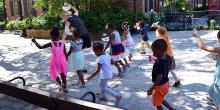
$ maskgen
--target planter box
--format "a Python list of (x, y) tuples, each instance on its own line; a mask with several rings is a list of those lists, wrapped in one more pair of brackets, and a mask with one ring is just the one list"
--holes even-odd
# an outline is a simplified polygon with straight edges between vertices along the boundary
[[(50, 39), (50, 30), (42, 30), (28, 29), (27, 31), (26, 29), (27, 35), (27, 37), (32, 38), (33, 37), (39, 39)], [(63, 31), (60, 31), (60, 35), (62, 36), (63, 35)]]
[[(33, 37), (39, 39), (50, 39), (50, 30), (41, 30), (29, 29), (27, 30), (26, 30), (28, 38), (32, 38)], [(90, 36), (91, 40), (100, 40), (101, 34), (102, 33), (90, 33)], [(60, 31), (60, 36), (64, 35), (63, 34), (63, 30)], [(67, 36), (67, 38), (65, 39), (70, 40), (71, 38), (71, 36)]]

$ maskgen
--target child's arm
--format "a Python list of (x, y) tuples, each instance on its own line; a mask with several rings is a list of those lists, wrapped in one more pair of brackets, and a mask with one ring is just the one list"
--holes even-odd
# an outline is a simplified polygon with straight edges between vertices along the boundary
[(73, 49), (71, 46), (67, 54), (67, 57), (72, 53)]
[(220, 54), (220, 48), (219, 47), (207, 46), (203, 41), (198, 33), (194, 32), (193, 31), (193, 35), (197, 40), (199, 47), (204, 50), (210, 52), (215, 52), (219, 54)]
[(64, 46), (64, 51), (63, 51), (66, 57), (67, 60), (67, 54), (65, 46), (65, 43)]
[(123, 37), (126, 37), (127, 33), (128, 35), (129, 30), (126, 29), (123, 33)]
[(96, 71), (92, 73), (93, 74), (86, 79), (89, 80), (90, 80), (100, 72), (102, 65), (98, 63), (97, 66), (97, 67)]
[(116, 35), (112, 34), (109, 36), (109, 40), (107, 44), (104, 49), (104, 53), (106, 51), (111, 44), (111, 43), (115, 36)]
[(79, 11), (75, 8), (77, 7), (72, 6), (71, 7), (74, 11), (74, 15), (78, 16), (79, 15)]
[(32, 39), (32, 41), (39, 49), (43, 49), (46, 48), (51, 47), (51, 43), (48, 43), (42, 46), (34, 39)]
[(148, 95), (151, 95), (153, 91), (154, 88), (158, 85), (162, 78), (162, 74), (157, 74), (156, 80), (155, 81), (153, 85), (147, 92)]

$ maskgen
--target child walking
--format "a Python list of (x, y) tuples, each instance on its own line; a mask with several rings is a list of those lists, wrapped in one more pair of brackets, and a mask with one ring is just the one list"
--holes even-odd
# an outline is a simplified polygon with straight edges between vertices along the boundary
[(93, 44), (93, 50), (96, 56), (98, 56), (97, 64), (97, 68), (96, 71), (91, 74), (92, 75), (88, 77), (87, 80), (90, 80), (100, 72), (100, 76), (99, 81), (100, 79), (99, 86), (100, 84), (101, 93), (102, 97), (100, 97), (100, 100), (107, 100), (106, 95), (107, 94), (111, 95), (111, 96), (115, 97), (116, 101), (115, 100), (115, 105), (117, 108), (120, 101), (121, 97), (120, 93), (117, 92), (108, 87), (108, 81), (112, 79), (113, 74), (111, 68), (111, 64), (114, 63), (114, 62), (109, 54), (107, 54), (103, 51), (104, 47), (102, 43), (98, 42)]
[(175, 70), (174, 72), (176, 66), (174, 57), (173, 52), (172, 46), (170, 41), (169, 38), (166, 28), (158, 25), (154, 25), (156, 28), (157, 26), (156, 33), (156, 37), (159, 39), (164, 39), (166, 42), (168, 46), (167, 51), (166, 50), (167, 54), (171, 57), (172, 64), (170, 69), (170, 73), (171, 73), (175, 81), (174, 85), (172, 86), (175, 87), (179, 87), (181, 85), (180, 80), (177, 76), (175, 72)]
[(168, 108), (170, 110), (176, 110), (164, 99), (169, 90), (169, 80), (168, 76), (170, 68), (172, 62), (170, 56), (168, 55), (166, 55), (167, 46), (166, 42), (162, 39), (159, 39), (153, 42), (151, 47), (153, 52), (153, 55), (158, 58), (157, 59), (154, 64), (153, 66), (152, 75), (152, 79), (153, 85), (147, 92), (148, 95), (152, 95), (152, 99), (153, 105), (154, 106), (158, 109), (156, 110), (163, 110), (162, 104)]
[[(122, 29), (123, 31), (122, 36), (124, 39), (122, 42), (123, 45), (125, 49), (125, 54), (124, 58), (125, 56), (124, 61), (126, 62), (126, 60), (127, 62), (126, 57), (128, 57), (130, 62), (132, 59), (131, 59), (133, 56), (131, 52), (132, 51), (132, 47), (134, 47), (134, 43), (135, 44), (132, 37), (131, 36), (130, 31), (130, 27), (128, 23), (129, 22), (123, 22), (122, 25)], [(128, 67), (129, 65), (130, 64), (126, 63), (127, 65)]]
[[(193, 36), (197, 39), (198, 44), (201, 49), (209, 52), (217, 53), (216, 59), (215, 57), (214, 60), (215, 58), (217, 62), (216, 63), (216, 68), (215, 75), (213, 83), (210, 88), (209, 87), (208, 93), (211, 99), (214, 103), (217, 108), (217, 110), (219, 110), (220, 108), (220, 97), (219, 99), (220, 93), (220, 47), (207, 46), (200, 37), (198, 33), (197, 32), (193, 32)], [(220, 43), (220, 30), (217, 35), (218, 42)]]
[[(123, 46), (121, 41), (119, 32), (115, 29), (115, 25), (112, 23), (108, 23), (106, 26), (106, 30), (110, 33), (109, 37), (109, 41), (108, 42), (104, 49), (104, 53), (111, 44), (111, 55), (114, 61), (115, 61), (115, 65), (117, 68), (119, 72), (119, 76), (122, 77), (123, 74), (124, 72), (125, 73), (127, 69), (123, 62), (121, 61), (121, 57), (122, 59), (125, 51), (125, 50)], [(123, 72), (122, 71), (119, 65), (120, 63), (123, 67)]]
[(85, 87), (85, 84), (83, 76), (82, 71), (84, 67), (84, 55), (82, 49), (83, 44), (83, 40), (80, 37), (80, 33), (78, 29), (77, 29), (73, 31), (73, 37), (71, 42), (71, 46), (67, 54), (67, 56), (68, 56), (72, 55), (71, 56), (69, 59), (70, 63), (69, 64), (69, 68), (72, 68), (73, 70), (73, 71), (77, 72), (78, 77), (79, 81), (76, 83), (72, 85), (78, 86), (79, 85), (81, 87)]
[(149, 40), (147, 32), (147, 28), (144, 22), (143, 21), (139, 21), (136, 25), (135, 27), (136, 27), (140, 34), (142, 39), (141, 44), (141, 48), (140, 46), (141, 53), (139, 54), (146, 54), (145, 49), (145, 44), (150, 50), (150, 44), (148, 40)]
[[(60, 91), (67, 92), (66, 87), (66, 79), (67, 71), (66, 58), (66, 54), (65, 43), (64, 45), (63, 41), (59, 40), (60, 34), (59, 35), (59, 30), (58, 28), (54, 28), (50, 31), (51, 41), (51, 42), (46, 44), (42, 46), (34, 39), (32, 39), (32, 41), (39, 49), (43, 49), (46, 48), (51, 47), (51, 51), (50, 64), (50, 76), (51, 80), (56, 80), (61, 88)], [(60, 79), (59, 75), (60, 77), (61, 75), (61, 81)]]

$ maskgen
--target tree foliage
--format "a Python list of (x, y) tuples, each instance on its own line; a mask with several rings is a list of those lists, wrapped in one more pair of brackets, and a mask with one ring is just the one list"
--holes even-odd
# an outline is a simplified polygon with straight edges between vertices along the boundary
[[(54, 17), (58, 17), (61, 15), (62, 11), (62, 7), (65, 2), (70, 4), (76, 7), (80, 12), (80, 16), (83, 20), (87, 28), (89, 28), (89, 30), (95, 32), (104, 30), (105, 25), (109, 22), (113, 22), (117, 27), (121, 27), (121, 23), (124, 21), (127, 21), (131, 23), (133, 22), (134, 14), (134, 13), (128, 10), (127, 7), (127, 0), (36, 0), (35, 5), (37, 7), (44, 7), (48, 9), (48, 15)], [(141, 14), (140, 15), (140, 17), (143, 17)]]
[(176, 6), (174, 7), (178, 10), (176, 11), (186, 11), (184, 10), (188, 11), (191, 11), (192, 9), (192, 5), (190, 4), (189, 3), (187, 0), (173, 0), (175, 1), (171, 0), (164, 0), (164, 5), (165, 9), (169, 8), (171, 6)]
[(3, 0), (0, 0), (0, 21), (3, 21), (4, 12), (3, 14), (4, 11), (3, 6)]

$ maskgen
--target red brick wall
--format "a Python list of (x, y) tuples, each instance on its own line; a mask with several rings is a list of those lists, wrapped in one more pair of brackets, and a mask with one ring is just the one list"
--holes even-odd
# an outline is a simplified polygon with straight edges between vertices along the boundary
[[(15, 20), (20, 17), (19, 16), (17, 13), (14, 13), (14, 16), (11, 15), (10, 4), (9, 0), (5, 0), (6, 12), (8, 21), (9, 20)], [(37, 8), (36, 10), (37, 16), (42, 14), (42, 9), (41, 8)], [(23, 0), (21, 0), (22, 14), (24, 17), (24, 9), (23, 6), (24, 8)], [(27, 7), (30, 8), (33, 6), (29, 6), (32, 4), (32, 0), (27, 1), (30, 2), (27, 4), (31, 4)], [(20, 11), (16, 9), (18, 8), (17, 7), (14, 7), (14, 10)], [(15, 0), (13, 1), (17, 2), (17, 0)], [(29, 12), (27, 13), (32, 13), (30, 12)]]
[[(144, 12), (144, 0), (136, 0), (136, 11), (140, 12)], [(127, 0), (128, 6), (128, 7), (132, 12), (134, 9), (134, 0)]]

